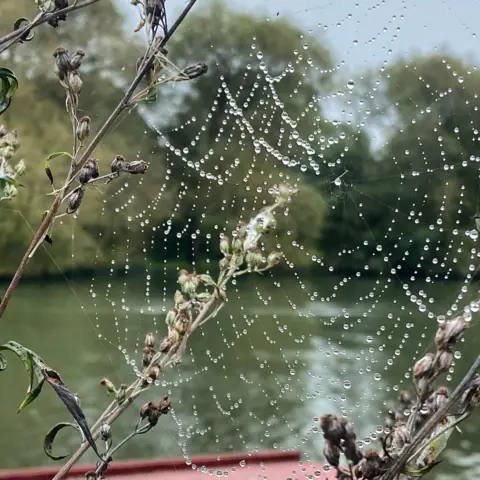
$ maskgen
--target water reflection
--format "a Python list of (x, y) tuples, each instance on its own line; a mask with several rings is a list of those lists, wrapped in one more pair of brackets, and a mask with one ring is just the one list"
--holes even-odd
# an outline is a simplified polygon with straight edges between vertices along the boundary
[[(413, 360), (428, 349), (437, 322), (407, 297), (403, 285), (373, 280), (305, 279), (301, 282), (276, 277), (242, 282), (232, 286), (228, 304), (221, 314), (192, 339), (185, 362), (175, 370), (168, 371), (160, 386), (151, 393), (153, 400), (168, 391), (174, 403), (174, 414), (163, 419), (155, 431), (126, 446), (121, 453), (122, 458), (183, 455), (269, 448), (299, 448), (309, 458), (321, 458), (322, 443), (315, 418), (326, 412), (345, 413), (357, 425), (357, 431), (366, 437), (383, 423), (383, 411), (396, 396), (399, 389), (411, 387), (408, 372)], [(144, 280), (129, 278), (126, 289), (124, 279), (110, 280), (110, 288), (97, 280), (97, 295), (92, 297), (89, 283), (76, 281), (74, 291), (65, 283), (39, 285), (26, 283), (21, 286), (2, 325), (2, 338), (18, 340), (39, 352), (50, 365), (60, 371), (66, 383), (79, 395), (88, 418), (93, 420), (109, 402), (98, 382), (105, 375), (117, 384), (131, 381), (135, 375), (132, 366), (125, 361), (123, 349), (130, 362), (139, 361), (144, 335), (147, 331), (163, 330), (163, 310), (169, 306), (170, 291), (145, 296)], [(1, 423), (8, 434), (0, 436), (0, 469), (49, 464), (42, 451), (43, 436), (54, 423), (70, 419), (53, 393), (46, 389), (39, 400), (16, 417), (14, 413), (27, 385), (21, 365), (12, 358), (8, 370), (1, 375), (2, 394)], [(459, 469), (471, 478), (480, 468), (480, 459), (469, 453), (479, 445), (473, 422), (468, 423), (461, 434), (455, 433), (438, 479), (459, 478)], [(435, 286), (415, 285), (415, 292), (429, 287), (436, 312), (447, 311), (459, 288), (454, 283)], [(462, 357), (456, 360), (459, 372), (463, 372), (478, 352), (475, 341), (478, 330), (474, 324), (461, 348)], [(145, 396), (113, 427), (115, 438), (122, 438), (132, 429)], [(78, 443), (76, 436), (65, 433), (58, 448), (72, 451)], [(90, 454), (84, 461), (95, 461)]]

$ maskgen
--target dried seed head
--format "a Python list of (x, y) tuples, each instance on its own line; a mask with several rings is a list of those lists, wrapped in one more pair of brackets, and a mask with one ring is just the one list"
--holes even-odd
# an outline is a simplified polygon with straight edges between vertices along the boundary
[(131, 174), (144, 174), (148, 168), (148, 164), (145, 161), (141, 160), (137, 160), (139, 161), (134, 161), (126, 163), (124, 166), (125, 171), (126, 171)]
[(188, 295), (193, 295), (195, 292), (199, 284), (198, 276), (194, 273), (189, 273), (186, 277), (180, 276), (178, 282), (181, 286), (181, 288), (182, 292)]
[(416, 362), (413, 368), (413, 375), (415, 379), (424, 378), (430, 378), (434, 373), (434, 364), (435, 354), (431, 353), (427, 353), (425, 356)]
[(261, 253), (260, 249), (256, 248), (251, 248), (246, 252), (245, 259), (246, 262), (248, 267), (253, 270), (261, 266), (263, 259), (262, 253)]
[(155, 335), (154, 337), (153, 333), (148, 333), (145, 338), (145, 346), (153, 348), (155, 344)]
[(335, 467), (338, 467), (340, 462), (340, 448), (332, 443), (326, 439), (323, 450), (323, 454), (329, 464)]
[(100, 429), (100, 433), (101, 439), (104, 441), (109, 441), (107, 440), (111, 439), (111, 427), (109, 424), (103, 423)]
[(448, 371), (452, 365), (453, 361), (453, 352), (450, 350), (440, 350), (437, 357), (437, 365), (438, 371), (443, 373)]
[(82, 186), (77, 187), (70, 196), (68, 200), (67, 213), (68, 214), (72, 214), (76, 213), (79, 208), (84, 197), (85, 192), (85, 188), (82, 184)]
[(361, 478), (365, 480), (372, 480), (376, 477), (382, 474), (384, 469), (383, 461), (376, 450), (372, 449), (366, 451), (362, 460), (355, 469), (355, 473), (357, 478)]
[(146, 346), (145, 346), (142, 353), (142, 363), (144, 367), (147, 367), (151, 362), (155, 353), (155, 351), (152, 347)]
[(212, 286), (216, 284), (210, 275), (203, 274), (197, 275), (198, 282), (208, 286)]
[(111, 172), (114, 173), (124, 170), (125, 166), (125, 159), (122, 155), (117, 155), (114, 159), (111, 164)]
[(243, 242), (242, 240), (238, 238), (234, 238), (233, 242), (232, 243), (232, 249), (233, 253), (237, 254), (241, 254), (243, 251)]
[(158, 408), (161, 414), (164, 414), (162, 415), (168, 414), (171, 408), (171, 403), (168, 397), (168, 395), (165, 395), (159, 403)]
[(173, 344), (173, 343), (170, 337), (168, 336), (166, 336), (162, 341), (159, 348), (160, 352), (164, 353), (168, 352), (171, 348)]
[(272, 267), (279, 264), (283, 256), (282, 252), (276, 251), (274, 251), (270, 253), (267, 258), (267, 263), (269, 267)]
[(98, 161), (97, 159), (89, 159), (84, 165), (81, 170), (79, 174), (79, 182), (83, 185), (87, 183), (93, 179), (98, 178), (99, 174)]
[(54, 51), (53, 55), (55, 58), (55, 73), (59, 78), (60, 80), (64, 80), (71, 69), (70, 59), (67, 50), (59, 45)]
[(159, 376), (161, 371), (160, 367), (157, 365), (153, 365), (149, 368), (148, 372), (148, 376), (153, 380), (156, 380)]
[(189, 80), (197, 78), (207, 73), (208, 69), (208, 67), (206, 63), (202, 62), (197, 62), (197, 63), (189, 66), (185, 68), (182, 72), (182, 76), (186, 77), (185, 79)]
[(77, 125), (76, 134), (77, 137), (80, 142), (83, 142), (90, 134), (90, 125), (91, 119), (87, 116), (83, 116), (79, 121)]
[(444, 322), (439, 325), (435, 338), (435, 342), (438, 349), (451, 349), (455, 345), (457, 341), (461, 339), (465, 330), (469, 327), (469, 323), (461, 316), (457, 316), (453, 321), (448, 322)]
[(146, 402), (140, 409), (139, 414), (141, 418), (142, 419), (148, 418), (147, 417), (152, 408), (155, 408), (154, 404), (151, 402)]
[(320, 427), (322, 430), (325, 439), (330, 441), (336, 445), (340, 445), (341, 441), (344, 437), (346, 432), (345, 425), (346, 427), (346, 420), (342, 417), (338, 417), (334, 415), (330, 414), (324, 414), (320, 419)]
[(181, 291), (177, 290), (174, 295), (174, 304), (177, 308), (178, 307), (186, 301), (186, 300)]
[(78, 49), (72, 57), (70, 62), (72, 67), (73, 68), (77, 70), (81, 65), (83, 59), (85, 55), (85, 53), (82, 49)]
[(68, 85), (69, 85), (72, 92), (77, 95), (80, 93), (83, 85), (83, 83), (78, 72), (75, 70), (68, 72)]

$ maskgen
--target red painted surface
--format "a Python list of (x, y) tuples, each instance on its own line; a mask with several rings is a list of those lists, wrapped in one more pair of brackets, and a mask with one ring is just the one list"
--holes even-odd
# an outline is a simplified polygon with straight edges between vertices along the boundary
[[(324, 472), (321, 463), (302, 462), (300, 452), (294, 451), (264, 451), (252, 455), (240, 454), (205, 455), (192, 457), (192, 463), (196, 468), (186, 464), (184, 459), (165, 459), (157, 460), (121, 461), (113, 463), (108, 470), (107, 478), (115, 480), (194, 480), (202, 478), (226, 478), (236, 480), (300, 480), (311, 478), (322, 480), (333, 480), (336, 475), (332, 472)], [(42, 467), (30, 469), (5, 471), (0, 471), (0, 480), (51, 480), (59, 468)], [(73, 467), (67, 479), (84, 479), (84, 473), (93, 467), (80, 465)]]

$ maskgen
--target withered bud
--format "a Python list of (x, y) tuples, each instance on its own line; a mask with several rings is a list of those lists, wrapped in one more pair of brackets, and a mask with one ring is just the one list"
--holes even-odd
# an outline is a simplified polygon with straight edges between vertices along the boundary
[(124, 170), (125, 164), (125, 159), (122, 155), (117, 155), (114, 159), (111, 164), (111, 172), (114, 173)]
[(433, 414), (443, 406), (448, 400), (449, 394), (448, 390), (444, 387), (440, 387), (431, 395), (429, 397), (425, 403), (429, 411), (429, 414)]
[(338, 417), (334, 415), (330, 414), (324, 414), (320, 419), (320, 427), (323, 433), (325, 439), (330, 441), (336, 445), (340, 445), (341, 440), (343, 439), (346, 432), (345, 425), (346, 427), (346, 420), (342, 417)]
[(230, 259), (228, 255), (226, 257), (222, 258), (219, 262), (219, 268), (220, 270), (224, 270), (224, 269), (228, 268), (229, 263)]
[(70, 62), (72, 67), (77, 70), (81, 65), (83, 59), (85, 55), (85, 53), (82, 49), (78, 49), (72, 57)]
[(438, 352), (437, 361), (437, 367), (440, 373), (441, 372), (447, 372), (450, 368), (452, 366), (453, 360), (453, 352), (450, 350), (445, 350), (443, 349)]
[(155, 344), (155, 335), (154, 337), (153, 333), (148, 333), (145, 338), (145, 346), (153, 348)]
[(155, 408), (154, 404), (152, 402), (148, 402), (141, 407), (139, 412), (141, 419), (145, 419), (148, 416), (151, 409)]
[(115, 393), (116, 391), (115, 385), (110, 381), (106, 378), (103, 378), (100, 382), (101, 384), (107, 388), (107, 395), (109, 395), (111, 393)]
[(174, 305), (177, 307), (184, 303), (186, 300), (181, 291), (177, 290), (174, 295)]
[(231, 256), (229, 264), (231, 266), (229, 267), (237, 268), (241, 266), (243, 264), (244, 260), (244, 255), (239, 253), (235, 253)]
[(332, 443), (326, 439), (323, 450), (323, 454), (329, 464), (335, 467), (338, 467), (340, 462), (340, 448)]
[(243, 250), (243, 242), (242, 240), (238, 238), (234, 238), (233, 242), (232, 243), (232, 250), (234, 253), (241, 254)]
[(185, 282), (189, 279), (190, 274), (189, 273), (186, 269), (181, 269), (178, 273), (178, 279), (177, 281), (180, 286), (183, 286)]
[(424, 402), (432, 394), (434, 390), (431, 378), (427, 377), (420, 377), (415, 379), (414, 378), (418, 397), (421, 402)]
[(372, 480), (383, 473), (384, 469), (383, 461), (376, 450), (370, 449), (365, 452), (364, 457), (358, 465), (355, 470), (356, 478), (361, 478), (365, 480)]
[(89, 117), (87, 116), (83, 116), (79, 121), (77, 125), (76, 134), (76, 135), (79, 141), (82, 142), (90, 135), (90, 125), (91, 121)]
[(410, 443), (410, 435), (407, 427), (405, 422), (398, 422), (393, 427), (391, 435), (389, 436), (390, 440), (390, 445), (394, 451), (400, 451), (406, 443)]
[(434, 364), (435, 354), (431, 353), (426, 353), (426, 355), (416, 362), (413, 368), (413, 377), (417, 379), (422, 378), (429, 378), (433, 375), (434, 371)]
[(148, 168), (148, 164), (145, 161), (141, 160), (137, 160), (139, 161), (134, 161), (126, 163), (124, 166), (125, 171), (126, 171), (131, 174), (144, 174)]
[(239, 221), (236, 228), (237, 234), (237, 238), (241, 239), (239, 240), (244, 240), (247, 234), (247, 223), (243, 221)]
[(1, 126), (0, 124), (0, 138), (1, 138), (7, 134), (8, 132), (8, 130), (6, 126), (2, 124)]
[(219, 245), (221, 253), (225, 255), (228, 255), (230, 252), (230, 242), (229, 237), (223, 234), (221, 234), (220, 243)]
[(111, 427), (109, 424), (103, 423), (100, 429), (100, 433), (101, 439), (104, 441), (109, 441), (107, 440), (111, 439)]
[(85, 188), (82, 184), (82, 186), (77, 187), (70, 196), (68, 200), (67, 213), (68, 214), (74, 214), (79, 208), (83, 199), (85, 192)]
[(272, 267), (279, 264), (283, 256), (283, 253), (278, 251), (274, 251), (270, 253), (267, 258), (267, 263), (269, 267)]
[(188, 326), (188, 321), (184, 314), (182, 314), (177, 316), (172, 325), (172, 328), (181, 335), (183, 335), (186, 333)]
[(211, 286), (215, 285), (215, 283), (211, 276), (204, 274), (196, 275), (199, 282), (207, 286)]
[(74, 70), (75, 71), (70, 71), (68, 74), (68, 85), (69, 85), (72, 92), (78, 95), (81, 91), (83, 85), (83, 81), (82, 81), (78, 72)]
[(123, 403), (125, 401), (126, 397), (126, 393), (127, 387), (125, 384), (121, 384), (117, 392), (116, 393), (116, 398), (117, 402), (119, 405)]
[(399, 394), (399, 400), (401, 404), (407, 407), (408, 407), (411, 405), (412, 401), (412, 398), (411, 393), (405, 390), (401, 390)]
[(99, 173), (98, 160), (96, 159), (89, 159), (84, 165), (81, 170), (79, 174), (79, 182), (83, 185), (87, 183), (91, 180), (99, 177)]
[(435, 342), (438, 349), (450, 349), (455, 345), (457, 341), (461, 339), (465, 330), (469, 327), (469, 323), (461, 316), (457, 316), (453, 321), (448, 322), (444, 322), (439, 325), (435, 338)]
[(160, 350), (160, 352), (165, 353), (169, 351), (172, 346), (173, 343), (170, 337), (168, 336), (166, 336), (162, 341), (159, 348)]
[(68, 73), (71, 69), (70, 59), (67, 50), (59, 45), (54, 51), (53, 55), (55, 58), (55, 70), (54, 68), (55, 73), (59, 78), (60, 80), (64, 80)]
[(182, 75), (187, 79), (189, 80), (197, 78), (207, 73), (208, 69), (208, 67), (206, 63), (202, 62), (198, 62), (195, 64), (191, 65), (187, 67), (182, 71)]
[(144, 367), (147, 367), (151, 362), (155, 353), (155, 350), (151, 347), (146, 346), (143, 350), (142, 357), (142, 363)]
[(158, 408), (160, 411), (160, 413), (164, 415), (169, 413), (169, 412), (171, 408), (171, 403), (168, 397), (168, 395), (164, 395), (164, 396), (162, 399), (159, 403)]
[(199, 282), (197, 275), (195, 273), (191, 273), (187, 275), (185, 279), (181, 281), (181, 277), (179, 275), (179, 279), (178, 282), (181, 286), (181, 288), (182, 292), (188, 295), (190, 295), (194, 294), (198, 286)]
[(254, 269), (260, 266), (261, 266), (263, 258), (261, 251), (257, 248), (250, 248), (246, 253), (245, 260), (249, 268)]

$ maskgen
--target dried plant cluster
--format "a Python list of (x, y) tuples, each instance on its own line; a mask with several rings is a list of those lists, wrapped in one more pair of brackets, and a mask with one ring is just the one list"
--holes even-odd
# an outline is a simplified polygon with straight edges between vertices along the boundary
[(19, 179), (25, 172), (25, 164), (23, 160), (20, 160), (12, 167), (10, 162), (20, 145), (16, 131), (9, 131), (4, 125), (0, 125), (0, 201), (5, 200), (9, 200), (16, 196), (18, 191), (17, 187), (21, 186)]
[[(435, 336), (436, 351), (428, 353), (414, 364), (412, 371), (415, 393), (413, 397), (407, 390), (399, 393), (398, 408), (389, 410), (383, 432), (380, 436), (381, 450), (370, 449), (362, 453), (358, 447), (354, 427), (343, 417), (327, 414), (321, 417), (320, 424), (325, 440), (323, 453), (330, 465), (336, 468), (339, 479), (379, 480), (407, 479), (423, 477), (439, 463), (439, 455), (446, 448), (448, 440), (454, 428), (472, 414), (480, 402), (480, 376), (476, 373), (478, 360), (469, 373), (462, 381), (451, 396), (447, 388), (436, 385), (436, 381), (441, 374), (449, 371), (452, 366), (455, 346), (462, 337), (469, 324), (462, 315), (453, 320), (440, 323)], [(341, 467), (340, 456), (344, 456), (346, 465)]]

